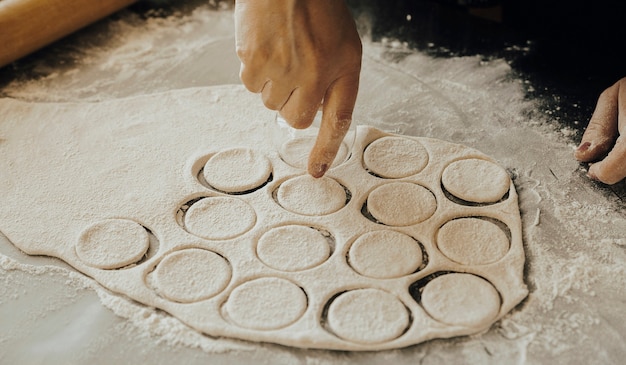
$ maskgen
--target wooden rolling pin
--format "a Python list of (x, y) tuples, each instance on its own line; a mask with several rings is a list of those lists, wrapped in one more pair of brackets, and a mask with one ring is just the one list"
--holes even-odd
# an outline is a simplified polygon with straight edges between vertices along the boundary
[(81, 28), (107, 16), (127, 6), (137, 0), (0, 0), (0, 68)]

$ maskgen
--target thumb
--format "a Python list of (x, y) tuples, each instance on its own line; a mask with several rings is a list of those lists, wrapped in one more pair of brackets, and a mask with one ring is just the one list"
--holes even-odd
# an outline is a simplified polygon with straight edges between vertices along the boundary
[(358, 91), (359, 81), (359, 73), (356, 72), (339, 78), (330, 85), (324, 97), (323, 110), (321, 126), (315, 143), (309, 156), (308, 165), (308, 173), (314, 177), (318, 178), (323, 176), (332, 164), (352, 121), (352, 115), (355, 104)]

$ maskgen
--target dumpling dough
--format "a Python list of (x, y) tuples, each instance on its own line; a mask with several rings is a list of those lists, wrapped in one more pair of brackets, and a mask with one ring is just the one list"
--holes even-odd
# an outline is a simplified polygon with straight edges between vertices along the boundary
[(230, 280), (231, 276), (231, 269), (229, 263), (221, 256), (213, 252), (201, 249), (187, 249), (169, 254), (158, 264), (153, 274), (156, 291), (164, 297), (173, 301), (188, 303), (210, 298), (224, 289)]
[(499, 312), (500, 306), (500, 297), (495, 288), (488, 282), (474, 275), (468, 274), (454, 273), (440, 276), (427, 283), (423, 290), (421, 297), (422, 304), (427, 313), (440, 322), (452, 325), (457, 325), (476, 328), (481, 328), (489, 325)]
[(349, 291), (341, 294), (331, 303), (328, 312), (328, 326), (338, 336), (349, 341), (365, 344), (374, 344), (395, 339), (405, 331), (409, 324), (409, 315), (408, 311), (401, 301), (393, 295), (382, 290), (369, 288)]
[(509, 239), (503, 230), (495, 224), (485, 219), (473, 218), (460, 218), (448, 222), (442, 226), (437, 235), (437, 246), (442, 253), (453, 261), (466, 265), (480, 265), (495, 262), (502, 258), (509, 251)]
[(307, 174), (293, 178), (282, 183), (278, 189), (277, 196), (278, 203), (286, 209), (292, 212), (308, 216), (324, 215), (332, 213), (337, 211), (345, 205), (347, 197), (344, 188), (336, 181), (331, 178), (325, 176), (321, 178), (317, 179)]
[(123, 267), (139, 261), (149, 248), (149, 237), (147, 232), (144, 227), (134, 221), (121, 219), (109, 219), (95, 223), (83, 231), (76, 246), (76, 253), (83, 262), (93, 267), (103, 269), (114, 269)]
[(268, 180), (271, 173), (271, 165), (268, 159), (259, 153), (247, 148), (234, 148), (219, 152), (212, 156), (206, 163), (203, 170), (203, 174), (205, 179), (208, 184), (218, 190), (230, 193), (243, 192), (251, 190), (261, 186)]
[(371, 192), (367, 200), (367, 207), (372, 216), (381, 223), (390, 226), (406, 226), (419, 223), (427, 219), (432, 216), (437, 208), (436, 200), (433, 194), (427, 189), (417, 184), (402, 182), (395, 182), (380, 186)]
[(385, 178), (400, 178), (405, 177), (419, 173), (428, 164), (428, 153), (421, 143), (407, 138), (386, 136), (376, 140), (367, 147), (363, 155), (365, 166), (375, 174)]
[(235, 237), (249, 230), (256, 223), (256, 215), (252, 207), (245, 202), (236, 198), (226, 197), (207, 197), (196, 202), (189, 208), (185, 214), (184, 222), (187, 230), (191, 233), (206, 239), (227, 239)]
[(494, 203), (503, 198), (510, 188), (510, 178), (505, 170), (499, 166), (491, 162), (480, 159), (466, 159), (453, 162), (444, 170), (442, 177), (442, 183), (446, 190), (455, 196), (466, 201), (478, 203)]
[(257, 254), (260, 260), (269, 266), (282, 271), (298, 271), (308, 269), (317, 266), (326, 260), (330, 254), (330, 247), (326, 237), (319, 231), (311, 227), (295, 225), (290, 225), (275, 228), (265, 233), (259, 240), (257, 247)]
[(419, 244), (411, 237), (405, 234), (399, 232), (388, 230), (380, 230), (366, 233), (358, 238), (351, 247), (349, 253), (349, 261), (351, 266), (359, 273), (363, 275), (375, 278), (384, 279), (398, 277), (410, 274), (416, 271), (422, 264), (423, 255)]

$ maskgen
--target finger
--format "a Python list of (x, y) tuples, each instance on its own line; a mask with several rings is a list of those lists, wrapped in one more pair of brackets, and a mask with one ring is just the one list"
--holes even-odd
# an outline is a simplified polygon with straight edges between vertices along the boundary
[[(580, 144), (575, 153), (575, 158), (580, 161), (586, 162), (600, 159), (610, 150), (618, 135), (618, 102), (620, 90), (620, 82), (617, 82), (602, 93), (599, 98), (593, 114), (583, 136)], [(626, 89), (621, 92), (626, 92)]]
[(310, 154), (308, 162), (308, 171), (310, 175), (317, 178), (322, 177), (331, 165), (343, 140), (348, 130), (352, 120), (352, 115), (358, 90), (359, 80), (359, 73), (355, 72), (336, 80), (327, 90), (324, 98), (322, 122), (315, 144)]
[(255, 72), (251, 67), (247, 66), (243, 63), (241, 63), (239, 77), (245, 87), (251, 92), (256, 93), (260, 93), (263, 89), (268, 79), (260, 77), (261, 73), (259, 72)]
[(271, 80), (266, 82), (261, 92), (263, 102), (266, 107), (271, 110), (280, 110), (285, 104), (289, 98), (293, 90), (293, 88), (283, 86)]
[(325, 92), (321, 89), (317, 90), (309, 88), (296, 88), (280, 111), (280, 114), (293, 128), (300, 129), (308, 128), (312, 123), (320, 107)]
[(592, 164), (589, 169), (588, 174), (592, 179), (600, 181), (607, 184), (614, 184), (620, 181), (626, 177), (626, 141), (624, 136), (620, 136), (617, 140), (614, 147), (602, 161)]

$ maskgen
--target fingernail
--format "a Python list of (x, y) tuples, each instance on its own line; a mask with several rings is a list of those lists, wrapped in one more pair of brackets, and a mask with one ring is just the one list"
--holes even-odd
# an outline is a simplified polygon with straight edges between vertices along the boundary
[(324, 175), (328, 168), (328, 164), (324, 163), (325, 164), (316, 164), (313, 172), (312, 176), (316, 178), (322, 177)]
[(585, 142), (583, 143), (576, 149), (580, 152), (584, 152), (588, 150), (591, 145), (591, 142)]

